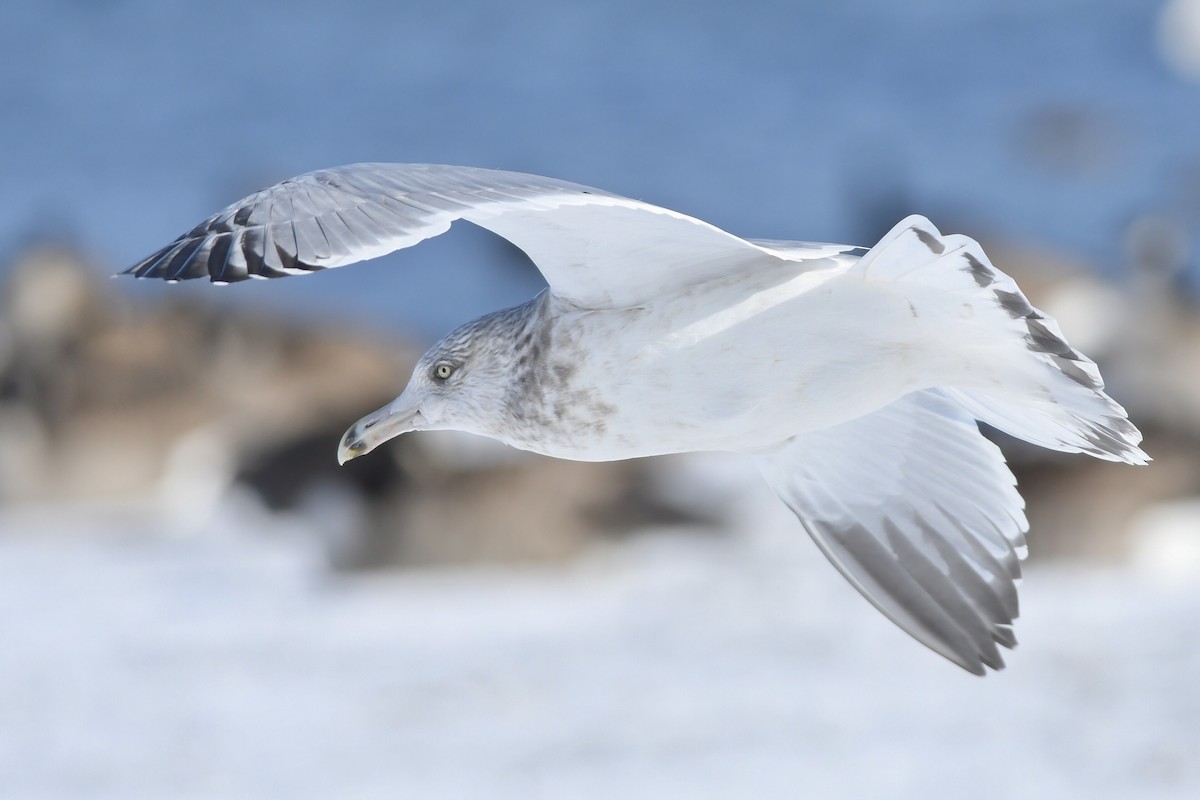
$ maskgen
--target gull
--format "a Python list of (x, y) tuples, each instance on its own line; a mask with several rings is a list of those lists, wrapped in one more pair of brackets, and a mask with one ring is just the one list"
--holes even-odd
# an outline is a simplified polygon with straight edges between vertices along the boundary
[(977, 242), (963, 235), (944, 235), (925, 217), (910, 215), (872, 247), (741, 238), (691, 216), (591, 187), (529, 174), (449, 165), (377, 163), (314, 171), (264, 189), (225, 208), (124, 273), (172, 281), (208, 277), (214, 284), (304, 274), (374, 258), (443, 233), (461, 219), (500, 235), (525, 252), (544, 274), (549, 287), (523, 305), (489, 314), (453, 330), (423, 355), (397, 399), (351, 426), (337, 452), (343, 464), (408, 431), (455, 428), (559, 459), (605, 461), (695, 451), (746, 453), (827, 558), (868, 601), (915, 639), (975, 675), (1004, 666), (999, 647), (1013, 647), (1021, 561), (1026, 553), (1024, 504), (1000, 449), (980, 433), (978, 420), (1040, 447), (1133, 464), (1147, 464), (1140, 432), (1107, 394), (1096, 364), (1068, 344), (1055, 320), (1033, 307), (1012, 279), (993, 266)]

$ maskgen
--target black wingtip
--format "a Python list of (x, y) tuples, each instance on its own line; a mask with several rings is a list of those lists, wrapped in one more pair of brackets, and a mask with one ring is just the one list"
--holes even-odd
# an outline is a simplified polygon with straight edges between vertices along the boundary
[(113, 274), (112, 278), (119, 278), (132, 276), (136, 279), (141, 279), (145, 276), (140, 272), (150, 259), (146, 259), (132, 266)]

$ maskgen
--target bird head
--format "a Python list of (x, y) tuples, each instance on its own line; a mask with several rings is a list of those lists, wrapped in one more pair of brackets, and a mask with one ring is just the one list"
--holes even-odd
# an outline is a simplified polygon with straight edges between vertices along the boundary
[(339, 446), (338, 459), (341, 464), (370, 452), (380, 445), (404, 433), (420, 430), (458, 430), (497, 438), (504, 407), (513, 379), (513, 367), (522, 332), (530, 323), (528, 305), (491, 314), (457, 328), (428, 350), (417, 363), (405, 389), (394, 401), (357, 421), (345, 434)]

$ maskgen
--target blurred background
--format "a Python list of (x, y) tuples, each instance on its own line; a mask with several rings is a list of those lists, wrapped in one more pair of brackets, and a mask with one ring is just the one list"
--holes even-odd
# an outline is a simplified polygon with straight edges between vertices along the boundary
[[(157, 3), (13, 0), (0, 9), (0, 786), (1, 798), (480, 797), (1194, 797), (1200, 794), (1200, 332), (1200, 0), (820, 2), (421, 2)], [(1138, 470), (1004, 443), (1029, 506), (1032, 529), (1016, 649), (1006, 671), (979, 681), (923, 650), (874, 611), (825, 562), (784, 508), (739, 457), (697, 456), (598, 466), (548, 461), (454, 435), (409, 436), (341, 469), (334, 459), (339, 434), (402, 389), (415, 356), (453, 325), (534, 295), (542, 279), (509, 245), (471, 227), (372, 263), (309, 278), (225, 287), (156, 285), (108, 278), (249, 191), (304, 171), (358, 161), (430, 161), (524, 170), (590, 184), (687, 212), (743, 236), (869, 244), (909, 212), (975, 238), (1103, 369), (1111, 391), (1145, 433), (1153, 465)]]

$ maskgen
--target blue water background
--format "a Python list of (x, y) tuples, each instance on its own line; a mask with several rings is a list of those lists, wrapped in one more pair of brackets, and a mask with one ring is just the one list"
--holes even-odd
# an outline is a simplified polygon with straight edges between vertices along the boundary
[[(450, 162), (537, 172), (587, 183), (689, 212), (743, 236), (869, 243), (907, 212), (926, 212), (943, 228), (1058, 250), (1120, 280), (1129, 267), (1123, 240), (1130, 222), (1145, 213), (1178, 219), (1194, 245), (1200, 209), (1200, 87), (1171, 74), (1154, 50), (1159, 3), (1130, 0), (850, 2), (532, 2), (159, 2), (50, 0), (5, 3), (0, 25), (0, 261), (40, 238), (68, 238), (108, 273), (137, 260), (227, 203), (266, 184), (314, 168), (367, 160)], [(234, 287), (119, 285), (136, 297), (189, 296), (410, 331), (428, 339), (459, 321), (533, 294), (541, 280), (483, 235), (461, 232), (371, 265), (309, 278)]]

